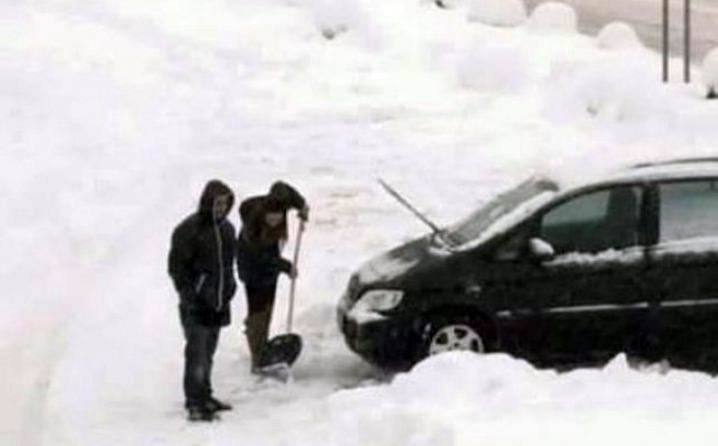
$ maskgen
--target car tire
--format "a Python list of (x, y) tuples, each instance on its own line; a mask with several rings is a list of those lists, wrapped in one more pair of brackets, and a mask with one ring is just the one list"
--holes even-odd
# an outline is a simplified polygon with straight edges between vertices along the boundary
[(486, 353), (492, 349), (492, 337), (485, 324), (480, 319), (467, 315), (453, 315), (449, 314), (432, 317), (423, 325), (422, 336), (417, 360), (449, 351), (471, 351), (481, 354)]

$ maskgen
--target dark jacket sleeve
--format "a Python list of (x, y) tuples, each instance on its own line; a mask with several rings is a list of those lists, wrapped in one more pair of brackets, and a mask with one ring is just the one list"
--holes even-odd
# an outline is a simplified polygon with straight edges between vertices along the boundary
[(181, 298), (184, 300), (191, 297), (194, 291), (194, 284), (195, 278), (192, 266), (193, 254), (192, 241), (190, 228), (185, 225), (180, 225), (173, 232), (168, 260), (168, 270), (174, 284), (175, 288), (180, 294)]
[(274, 264), (275, 266), (279, 272), (283, 272), (288, 274), (291, 272), (292, 268), (292, 262), (282, 257), (276, 257), (274, 260)]

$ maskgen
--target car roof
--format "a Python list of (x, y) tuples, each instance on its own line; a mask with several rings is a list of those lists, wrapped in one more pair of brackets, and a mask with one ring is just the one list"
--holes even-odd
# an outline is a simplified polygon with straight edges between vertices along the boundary
[(707, 178), (718, 178), (718, 158), (704, 157), (706, 158), (687, 158), (641, 163), (622, 168), (603, 175), (564, 184), (563, 191), (579, 189), (595, 185), (630, 184), (659, 181), (683, 180)]
[(494, 222), (494, 229), (485, 231), (482, 235), (466, 243), (456, 250), (462, 251), (467, 250), (482, 244), (498, 235), (519, 224), (543, 208), (585, 190), (599, 187), (627, 184), (639, 184), (648, 182), (693, 179), (714, 179), (718, 182), (718, 157), (716, 158), (693, 158), (675, 159), (637, 164), (603, 174), (586, 176), (581, 172), (554, 172), (555, 175), (536, 175), (527, 180), (533, 182), (541, 193), (528, 200), (528, 207), (519, 205), (518, 212), (511, 212), (503, 217), (504, 221), (497, 230)]

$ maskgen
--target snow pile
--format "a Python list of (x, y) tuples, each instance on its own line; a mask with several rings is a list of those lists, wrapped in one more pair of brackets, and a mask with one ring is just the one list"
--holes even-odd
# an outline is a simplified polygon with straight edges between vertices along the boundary
[(527, 18), (527, 10), (523, 0), (473, 0), (469, 5), (468, 16), (468, 20), (482, 23), (493, 26), (517, 26), (525, 22)]
[(702, 76), (704, 84), (711, 90), (715, 91), (718, 90), (718, 48), (715, 48), (708, 53), (705, 57), (702, 64)]
[(700, 425), (710, 418), (718, 399), (718, 382), (706, 375), (675, 371), (663, 375), (657, 367), (639, 372), (630, 368), (624, 356), (618, 356), (603, 369), (580, 370), (564, 374), (536, 370), (526, 363), (503, 355), (479, 356), (467, 353), (446, 353), (421, 362), (408, 374), (397, 376), (389, 386), (366, 388), (337, 394), (329, 400), (333, 434), (329, 444), (351, 446), (367, 444), (397, 445), (404, 444), (429, 445), (435, 443), (461, 445), (490, 444), (532, 444), (539, 435), (543, 444), (567, 444), (578, 441), (584, 445), (624, 444), (634, 442), (649, 444), (670, 444), (672, 439), (685, 437), (692, 444), (708, 445), (711, 441), (706, 434), (718, 431), (712, 424)]
[(460, 85), (465, 88), (489, 92), (490, 91), (515, 92), (525, 85), (528, 80), (530, 70), (530, 66), (526, 57), (520, 49), (514, 46), (503, 44), (484, 44), (475, 46), (472, 50), (468, 51), (459, 62), (457, 69), (457, 76)]
[(631, 25), (623, 22), (612, 22), (602, 28), (597, 37), (597, 43), (600, 48), (611, 50), (626, 49), (631, 49), (638, 48), (642, 46), (640, 39)]
[(309, 4), (314, 23), (324, 37), (328, 39), (332, 39), (338, 35), (352, 29), (366, 26), (367, 20), (367, 14), (358, 0), (311, 0)]
[[(61, 0), (50, 2), (0, 2), (0, 170), (3, 261), (0, 270), (5, 292), (0, 319), (0, 350), (7, 372), (0, 384), (0, 443), (91, 445), (158, 444), (349, 445), (365, 437), (368, 444), (477, 443), (469, 436), (479, 428), (487, 444), (506, 444), (542, 433), (535, 419), (574, 442), (598, 432), (615, 432), (615, 425), (583, 422), (602, 413), (604, 394), (586, 390), (597, 387), (634, 397), (625, 407), (639, 408), (671, 398), (685, 407), (686, 430), (708, 426), (696, 408), (716, 394), (707, 376), (670, 372), (677, 384), (657, 390), (645, 387), (656, 378), (632, 372), (625, 381), (609, 370), (566, 375), (538, 372), (509, 359), (477, 363), (472, 359), (431, 359), (388, 386), (375, 386), (386, 381), (346, 348), (335, 324), (334, 306), (353, 271), (366, 260), (427, 230), (392, 201), (371, 179), (385, 174), (439, 224), (454, 221), (540, 168), (576, 161), (578, 174), (630, 158), (715, 153), (715, 109), (678, 89), (654, 87), (656, 60), (637, 55), (651, 69), (635, 69), (597, 49), (592, 39), (570, 34), (528, 34), (523, 28), (503, 29), (467, 22), (464, 11), (424, 7), (415, 0), (325, 2), (196, 0)], [(247, 309), (241, 288), (233, 302), (233, 326), (223, 331), (215, 366), (215, 390), (237, 407), (218, 426), (187, 427), (183, 419), (181, 384), (182, 336), (177, 317), (177, 297), (165, 272), (170, 230), (194, 208), (205, 180), (216, 177), (226, 180), (240, 200), (265, 191), (272, 180), (283, 179), (299, 187), (313, 207), (300, 264), (295, 326), (305, 339), (305, 350), (295, 367), (296, 384), (287, 387), (257, 382), (249, 374), (249, 357), (240, 326)], [(288, 281), (281, 279), (272, 333), (284, 330)], [(639, 412), (626, 423), (646, 419), (661, 432), (660, 414)], [(512, 415), (524, 394), (544, 396), (542, 405), (521, 407)], [(318, 35), (323, 26), (348, 33), (330, 42)], [(567, 420), (563, 406), (586, 415)], [(474, 398), (462, 400), (452, 381)], [(632, 131), (633, 140), (625, 142), (620, 131)], [(382, 45), (363, 45), (365, 36)], [(236, 206), (229, 218), (237, 225)], [(610, 400), (613, 411), (623, 400)]]
[(661, 125), (671, 121), (674, 111), (674, 106), (665, 88), (657, 77), (655, 67), (650, 60), (633, 59), (628, 61), (620, 57), (616, 56), (589, 64), (581, 64), (557, 73), (550, 90), (546, 106), (553, 116), (571, 120), (580, 117), (595, 119), (604, 122), (635, 125), (649, 123)]
[(577, 32), (577, 16), (575, 10), (568, 4), (557, 2), (547, 2), (539, 5), (534, 9), (530, 16), (529, 23), (530, 28), (534, 30), (541, 31)]

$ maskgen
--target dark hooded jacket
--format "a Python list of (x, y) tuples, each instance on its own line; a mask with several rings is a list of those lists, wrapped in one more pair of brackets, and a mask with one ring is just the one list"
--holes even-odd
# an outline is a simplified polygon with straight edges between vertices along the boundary
[[(290, 262), (282, 258), (280, 254), (280, 243), (286, 241), (288, 232), (286, 212), (290, 209), (302, 210), (307, 202), (294, 188), (284, 182), (278, 181), (272, 185), (269, 194), (249, 198), (242, 202), (239, 209), (242, 225), (241, 231), (238, 238), (237, 261), (239, 278), (248, 285), (260, 287), (267, 286), (272, 286), (280, 272), (290, 272), (292, 266)], [(265, 221), (266, 215), (271, 212), (281, 212), (284, 220), (275, 228), (270, 228)]]
[[(235, 251), (235, 228), (226, 218), (234, 202), (234, 196), (229, 188), (219, 180), (211, 180), (205, 187), (201, 197), (198, 211), (189, 216), (177, 226), (173, 232), (168, 260), (168, 270), (180, 297), (180, 308), (183, 318), (188, 317), (194, 322), (207, 326), (224, 326), (230, 323), (230, 302), (236, 290), (236, 282), (233, 276), (233, 266)], [(231, 198), (226, 214), (217, 220), (213, 219), (212, 210), (215, 198), (226, 194)]]

